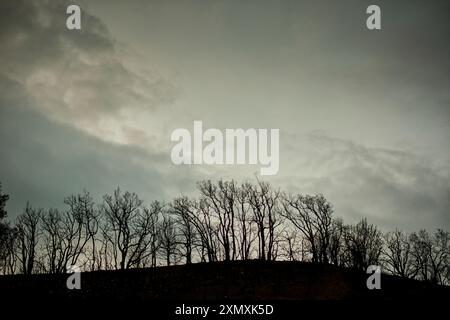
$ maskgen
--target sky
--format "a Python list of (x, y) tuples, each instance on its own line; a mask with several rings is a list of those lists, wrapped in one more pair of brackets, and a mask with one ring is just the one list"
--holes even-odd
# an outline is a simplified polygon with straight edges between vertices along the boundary
[[(195, 182), (204, 179), (266, 180), (276, 187), (294, 193), (322, 193), (334, 205), (335, 215), (352, 224), (364, 217), (384, 230), (397, 228), (408, 230), (450, 228), (450, 21), (450, 1), (366, 1), (362, 0), (322, 1), (270, 0), (266, 1), (208, 0), (188, 1), (136, 0), (45, 1), (1, 0), (0, 6), (0, 181), (10, 197), (7, 208), (11, 220), (21, 213), (27, 201), (38, 207), (61, 207), (65, 196), (89, 190), (98, 201), (117, 187), (138, 193), (147, 203), (155, 199), (167, 201), (178, 195), (195, 195)], [(280, 130), (280, 167), (278, 175), (259, 177), (259, 166), (246, 165), (206, 166), (175, 166), (170, 160), (171, 132), (179, 127), (192, 130), (194, 120), (201, 120), (207, 128), (276, 128)], [(81, 30), (67, 30), (66, 25), (66, 6), (77, 3), (81, 8)], [(366, 9), (372, 3), (381, 7), (381, 30), (368, 30)]]

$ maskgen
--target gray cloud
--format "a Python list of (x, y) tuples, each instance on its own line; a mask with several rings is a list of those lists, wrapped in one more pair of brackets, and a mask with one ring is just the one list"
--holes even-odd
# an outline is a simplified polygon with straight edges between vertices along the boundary
[(118, 186), (137, 192), (146, 200), (166, 198), (164, 185), (168, 184), (169, 174), (161, 169), (161, 163), (166, 163), (165, 155), (150, 153), (136, 147), (109, 144), (97, 138), (88, 135), (79, 130), (65, 126), (50, 120), (27, 105), (27, 96), (19, 84), (0, 76), (0, 134), (2, 138), (0, 158), (0, 177), (5, 189), (12, 195), (7, 207), (11, 218), (19, 214), (28, 200), (35, 205), (45, 207), (60, 207), (65, 196), (80, 192), (84, 189), (92, 192), (98, 198)]
[[(65, 27), (65, 11), (68, 1), (2, 1), (0, 5), (0, 41), (2, 45), (0, 56), (0, 138), (0, 178), (11, 199), (8, 203), (8, 210), (12, 219), (19, 214), (27, 201), (42, 207), (61, 206), (65, 196), (87, 189), (98, 198), (118, 186), (138, 193), (146, 200), (167, 198), (166, 187), (171, 182), (178, 181), (178, 185), (183, 185), (183, 174), (173, 176), (167, 168), (168, 156), (160, 151), (139, 145), (139, 141), (149, 141), (150, 137), (141, 130), (122, 123), (127, 114), (141, 110), (150, 112), (172, 102), (176, 95), (176, 88), (157, 74), (142, 74), (127, 67), (118, 53), (120, 45), (115, 41), (101, 21), (86, 11), (82, 13), (83, 31), (69, 32)], [(108, 130), (123, 131), (125, 140), (133, 142), (129, 145), (113, 143), (107, 139)], [(104, 128), (104, 122), (109, 118), (117, 128)]]
[(332, 138), (322, 134), (313, 134), (303, 139), (297, 137), (290, 147), (295, 149), (299, 157), (286, 170), (292, 174), (284, 182), (291, 190), (325, 194), (331, 202), (335, 204), (336, 214), (345, 218), (345, 220), (354, 222), (364, 217), (385, 229), (396, 227), (409, 230), (415, 230), (422, 227), (432, 229), (441, 227), (450, 228), (450, 169), (447, 165), (443, 167), (427, 158), (407, 151), (368, 147), (346, 140)]
[[(193, 120), (203, 120), (206, 126), (221, 128), (251, 127), (280, 128), (281, 158), (280, 175), (267, 179), (282, 188), (298, 192), (323, 193), (335, 204), (336, 213), (352, 223), (364, 217), (386, 229), (396, 227), (408, 229), (449, 227), (450, 187), (449, 148), (450, 54), (450, 3), (446, 1), (377, 1), (382, 8), (383, 30), (370, 33), (365, 27), (365, 9), (372, 1), (273, 1), (255, 2), (229, 1), (81, 1), (83, 23), (81, 32), (70, 32), (65, 27), (65, 1), (44, 1), (5, 0), (0, 2), (0, 149), (0, 179), (12, 197), (8, 206), (12, 215), (16, 215), (28, 200), (45, 207), (60, 205), (64, 196), (88, 188), (98, 197), (118, 185), (137, 192), (147, 200), (191, 193), (197, 179), (226, 177), (241, 180), (253, 177), (255, 167), (175, 167), (169, 160), (169, 130), (180, 127), (191, 128)], [(174, 82), (167, 80), (166, 71), (177, 76)]]
[(26, 88), (29, 98), (33, 100), (32, 106), (49, 117), (95, 134), (100, 137), (107, 137), (111, 130), (121, 126), (121, 120), (131, 113), (139, 111), (150, 111), (173, 102), (177, 94), (177, 89), (156, 73), (142, 73), (130, 69), (120, 56), (118, 44), (101, 21), (84, 9), (82, 13), (82, 31), (69, 31), (65, 27), (67, 1), (2, 1), (0, 13), (0, 39), (3, 49), (0, 55), (1, 73), (6, 76), (20, 83)]

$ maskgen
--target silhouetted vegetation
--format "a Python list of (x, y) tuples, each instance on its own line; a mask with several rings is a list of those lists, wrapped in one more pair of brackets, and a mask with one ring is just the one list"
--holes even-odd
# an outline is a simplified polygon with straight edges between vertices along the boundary
[(339, 218), (334, 217), (333, 206), (323, 195), (288, 194), (263, 182), (238, 184), (234, 181), (219, 181), (215, 183), (208, 180), (197, 183), (199, 196), (195, 198), (181, 196), (166, 204), (155, 201), (146, 206), (136, 193), (123, 192), (118, 188), (111, 194), (104, 195), (101, 203), (95, 203), (88, 191), (64, 198), (65, 210), (36, 208), (28, 204), (23, 212), (12, 225), (6, 222), (5, 204), (10, 197), (2, 193), (0, 184), (0, 271), (4, 274), (65, 273), (72, 264), (86, 271), (126, 269), (190, 263), (257, 259), (267, 261), (280, 260), (312, 262), (364, 270), (370, 265), (380, 265), (384, 271), (400, 277), (423, 280), (438, 284), (450, 284), (450, 233), (439, 229), (433, 235), (424, 230), (408, 234), (400, 230), (383, 233), (365, 219), (354, 225), (347, 225)]

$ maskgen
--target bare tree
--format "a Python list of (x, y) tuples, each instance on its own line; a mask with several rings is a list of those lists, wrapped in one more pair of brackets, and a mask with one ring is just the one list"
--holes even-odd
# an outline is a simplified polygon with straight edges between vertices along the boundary
[(184, 250), (183, 255), (185, 258), (185, 264), (192, 264), (193, 251), (196, 243), (196, 229), (193, 221), (192, 220), (192, 213), (193, 207), (191, 201), (186, 197), (180, 197), (175, 199), (170, 206), (170, 212), (176, 216), (177, 224), (179, 226), (181, 239), (179, 240), (182, 242)]
[(339, 218), (332, 221), (330, 240), (328, 248), (328, 255), (330, 263), (335, 265), (340, 266), (344, 265), (345, 248), (344, 239), (344, 234), (345, 228), (342, 219)]
[(2, 193), (2, 186), (0, 182), (0, 271), (4, 273), (9, 269), (8, 266), (11, 259), (10, 255), (11, 253), (9, 249), (11, 242), (14, 238), (12, 237), (15, 233), (11, 232), (13, 231), (10, 227), (8, 223), (3, 220), (7, 217), (7, 212), (5, 208), (6, 203), (9, 199), (9, 195)]
[[(87, 260), (90, 260), (90, 270), (95, 270), (98, 257), (97, 246), (97, 236), (100, 226), (101, 212), (95, 204), (89, 192), (84, 190), (82, 194), (76, 196), (72, 196), (65, 199), (65, 203), (70, 206), (70, 210), (74, 216), (78, 216), (76, 220), (81, 226), (81, 236), (83, 239), (76, 248), (74, 257), (76, 261), (81, 253), (85, 255)], [(79, 253), (77, 256), (77, 248)]]
[(385, 264), (385, 268), (392, 274), (407, 278), (414, 278), (417, 274), (417, 269), (415, 270), (413, 266), (413, 260), (411, 244), (407, 235), (403, 232), (397, 229), (392, 232), (388, 232), (385, 236), (385, 241), (384, 254), (386, 263)]
[(251, 252), (252, 246), (254, 242), (257, 238), (255, 222), (252, 216), (251, 207), (249, 200), (249, 188), (244, 184), (235, 189), (235, 205), (237, 225), (237, 230), (238, 254), (241, 260), (246, 260), (251, 258)]
[(17, 229), (19, 242), (18, 249), (19, 251), (17, 255), (20, 265), (20, 271), (24, 274), (32, 274), (34, 270), (36, 258), (36, 250), (38, 243), (38, 237), (40, 232), (39, 225), (40, 218), (44, 210), (40, 208), (33, 208), (28, 202), (23, 213), (17, 220), (16, 227)]
[(167, 215), (165, 215), (161, 224), (159, 236), (160, 236), (160, 246), (162, 254), (166, 262), (166, 265), (169, 266), (174, 263), (178, 263), (178, 241), (177, 236), (176, 223), (174, 219)]
[(430, 253), (431, 271), (431, 282), (439, 284), (447, 284), (448, 269), (450, 265), (450, 233), (439, 228), (435, 233), (432, 238), (432, 248)]
[(65, 239), (62, 228), (63, 226), (62, 217), (58, 210), (54, 209), (50, 209), (47, 213), (42, 215), (43, 247), (46, 257), (46, 263), (44, 263), (44, 268), (47, 273), (60, 273), (64, 272), (66, 263), (65, 252), (66, 247), (64, 244)]
[(208, 180), (199, 182), (198, 186), (201, 196), (200, 196), (203, 207), (203, 210), (208, 210), (211, 217), (217, 221), (217, 234), (219, 242), (220, 242), (225, 261), (233, 260), (236, 256), (236, 241), (234, 225), (235, 221), (234, 202), (234, 191), (235, 185), (233, 181), (227, 182), (219, 181), (217, 185)]
[[(163, 205), (156, 201), (152, 204), (152, 209), (145, 214), (150, 215), (151, 219), (148, 229), (150, 240), (149, 238), (150, 258), (151, 258), (150, 265), (152, 267), (156, 267), (157, 263), (157, 256), (160, 244), (159, 243), (159, 233), (160, 225), (159, 227), (160, 216), (163, 211)], [(144, 210), (149, 210), (148, 208)]]
[(157, 201), (151, 203), (150, 208), (143, 208), (143, 209), (133, 222), (132, 235), (133, 240), (130, 243), (130, 253), (128, 261), (127, 268), (132, 267), (143, 267), (148, 265), (148, 258), (150, 258), (150, 263), (152, 266), (156, 266), (157, 243), (157, 235), (159, 215), (163, 212), (163, 205)]
[(69, 208), (68, 209), (63, 217), (63, 223), (68, 250), (67, 255), (68, 259), (66, 264), (74, 265), (78, 263), (80, 258), (82, 255), (86, 256), (86, 250), (89, 243), (91, 243), (91, 269), (95, 262), (95, 237), (98, 231), (99, 225), (99, 213), (96, 211), (93, 199), (87, 191), (83, 191), (83, 193), (78, 195), (73, 195), (66, 198), (64, 202)]
[[(103, 198), (102, 212), (105, 220), (102, 228), (104, 240), (106, 243), (104, 246), (105, 254), (104, 259), (112, 258), (112, 262), (114, 269), (128, 269), (133, 263), (132, 257), (132, 251), (137, 245), (139, 241), (140, 235), (136, 233), (135, 224), (141, 213), (142, 207), (142, 202), (135, 193), (125, 192), (123, 195), (118, 187), (112, 195), (105, 195)], [(107, 250), (110, 250), (111, 255), (106, 254)], [(109, 265), (111, 262), (104, 261)]]
[(200, 201), (193, 201), (192, 204), (193, 210), (189, 212), (191, 220), (197, 231), (198, 236), (200, 240), (200, 244), (201, 250), (200, 254), (201, 258), (201, 261), (213, 262), (218, 260), (218, 247), (219, 247), (217, 234), (218, 234), (214, 221), (214, 219), (210, 211), (208, 203), (203, 199), (198, 200)]
[(313, 262), (329, 263), (329, 249), (332, 232), (332, 205), (327, 201), (323, 195), (317, 195), (313, 196), (307, 195), (283, 195), (283, 214), (295, 227), (299, 229), (303, 236), (309, 243), (311, 253)]
[(158, 241), (157, 237), (158, 229), (158, 220), (164, 206), (160, 202), (156, 201), (152, 202), (148, 208), (143, 206), (143, 201), (134, 193), (127, 192), (122, 193), (118, 187), (112, 195), (104, 195), (101, 210), (103, 214), (104, 221), (101, 227), (103, 236), (101, 249), (102, 255), (101, 259), (106, 268), (123, 269), (128, 269), (134, 267), (142, 267), (148, 265), (156, 266), (156, 254), (158, 247)]
[(282, 236), (281, 255), (282, 257), (290, 261), (303, 261), (304, 250), (303, 245), (304, 245), (303, 240), (299, 234), (298, 230), (294, 229), (286, 229), (282, 233), (281, 238)]
[(247, 183), (245, 187), (248, 193), (248, 199), (253, 215), (253, 220), (257, 226), (258, 240), (258, 258), (264, 260), (274, 260), (275, 257), (276, 245), (279, 236), (276, 232), (278, 226), (280, 226), (282, 222), (280, 214), (279, 202), (280, 193), (278, 190), (274, 190), (266, 183), (258, 181), (257, 185), (252, 185)]
[(44, 213), (43, 209), (32, 208), (28, 203), (24, 212), (13, 227), (3, 220), (6, 216), (5, 203), (9, 198), (0, 191), (0, 273), (12, 274), (19, 272), (27, 274), (43, 272), (64, 273), (70, 265), (76, 264), (87, 269), (125, 269), (139, 267), (156, 266), (159, 260), (171, 265), (184, 261), (187, 265), (198, 260), (203, 262), (257, 258), (265, 260), (285, 259), (292, 261), (311, 261), (365, 269), (370, 265), (383, 263), (387, 271), (398, 276), (419, 279), (441, 284), (450, 284), (450, 233), (439, 229), (433, 235), (424, 230), (408, 235), (398, 230), (382, 235), (380, 231), (364, 219), (355, 225), (344, 225), (343, 221), (332, 217), (333, 208), (323, 195), (287, 195), (263, 182), (236, 184), (233, 180), (215, 182), (207, 181), (198, 182), (199, 198), (177, 197), (167, 207), (156, 200), (146, 207), (136, 194), (116, 189), (112, 195), (104, 195), (102, 205), (96, 205), (88, 192), (65, 198), (66, 210), (51, 209)]
[[(43, 262), (45, 271), (52, 273), (65, 273), (70, 265), (85, 264), (89, 264), (92, 270), (96, 259), (95, 254), (95, 236), (98, 230), (99, 219), (98, 214), (94, 208), (94, 203), (92, 198), (88, 192), (84, 191), (82, 194), (69, 196), (63, 201), (69, 208), (62, 212), (55, 209), (50, 209), (47, 213), (42, 214), (43, 248), (46, 255)], [(91, 245), (91, 256), (86, 253), (89, 242)]]
[(372, 224), (368, 224), (366, 219), (364, 218), (357, 224), (353, 226), (348, 226), (344, 234), (344, 238), (346, 249), (348, 253), (348, 260), (347, 262), (348, 266), (358, 269), (366, 270), (369, 265), (378, 265), (380, 261), (380, 257), (383, 245), (382, 233)]
[(9, 228), (7, 233), (6, 233), (2, 242), (2, 248), (3, 256), (1, 261), (2, 265), (1, 264), (0, 269), (3, 274), (15, 274), (19, 266), (18, 265), (17, 252), (19, 252), (19, 245), (18, 228)]
[(412, 247), (413, 265), (414, 273), (419, 279), (427, 281), (430, 280), (430, 254), (432, 247), (431, 238), (426, 230), (421, 230), (417, 233), (415, 232), (410, 235), (410, 240)]

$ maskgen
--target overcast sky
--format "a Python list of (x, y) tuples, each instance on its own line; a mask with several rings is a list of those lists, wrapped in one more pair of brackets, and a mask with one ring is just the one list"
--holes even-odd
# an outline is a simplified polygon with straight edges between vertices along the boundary
[[(59, 0), (45, 1), (1, 0), (0, 6), (0, 179), (4, 190), (11, 195), (7, 208), (12, 219), (21, 212), (27, 201), (42, 207), (60, 207), (65, 196), (87, 189), (98, 199), (118, 186), (137, 193), (147, 201), (155, 199), (168, 200), (180, 194), (192, 194), (199, 179), (235, 178), (239, 181), (253, 178), (260, 166), (174, 166), (170, 159), (170, 133), (177, 128), (192, 128), (194, 120), (202, 120), (205, 128), (280, 128), (280, 169), (278, 174), (264, 179), (289, 192), (322, 193), (334, 204), (335, 214), (353, 223), (364, 217), (384, 229), (399, 227), (406, 230), (450, 228), (450, 1), (334, 1), (230, 1), (96, 1), (70, 1), (82, 7), (82, 31), (68, 31), (65, 26), (67, 3)], [(382, 31), (369, 31), (366, 27), (366, 9), (369, 4), (379, 4), (382, 11)]]

